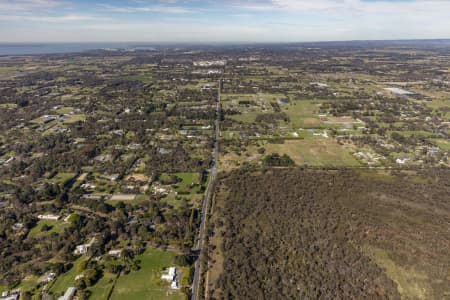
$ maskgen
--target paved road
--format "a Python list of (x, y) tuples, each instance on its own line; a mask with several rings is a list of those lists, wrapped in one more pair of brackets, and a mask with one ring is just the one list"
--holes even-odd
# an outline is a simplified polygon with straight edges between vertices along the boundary
[[(219, 145), (219, 140), (220, 130), (219, 126), (220, 120), (220, 113), (221, 81), (219, 81), (216, 108), (215, 132), (214, 137), (214, 145), (212, 159), (212, 166), (210, 170), (210, 179), (207, 187), (205, 193), (202, 203), (201, 214), (201, 220), (199, 234), (197, 244), (193, 251), (198, 253), (199, 257), (203, 250), (204, 243), (204, 235), (206, 228), (206, 217), (210, 202), (213, 192), (214, 183), (215, 183), (218, 171)], [(195, 266), (195, 270), (192, 287), (192, 295), (191, 300), (197, 300), (199, 291), (200, 277), (201, 270), (200, 269), (200, 259), (197, 259)]]

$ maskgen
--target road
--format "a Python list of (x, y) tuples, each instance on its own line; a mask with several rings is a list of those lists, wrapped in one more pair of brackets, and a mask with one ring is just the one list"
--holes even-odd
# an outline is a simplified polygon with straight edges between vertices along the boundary
[(206, 229), (206, 222), (207, 214), (212, 196), (214, 191), (213, 190), (217, 175), (218, 171), (219, 148), (220, 124), (220, 108), (221, 86), (221, 81), (219, 80), (218, 86), (218, 90), (216, 108), (215, 130), (214, 139), (214, 144), (212, 156), (212, 165), (210, 171), (210, 179), (203, 198), (201, 212), (201, 220), (198, 239), (197, 244), (193, 251), (198, 254), (198, 258), (195, 264), (195, 271), (192, 286), (192, 295), (191, 300), (196, 300), (198, 299), (201, 271), (200, 260), (200, 256), (203, 251), (204, 243), (204, 236)]

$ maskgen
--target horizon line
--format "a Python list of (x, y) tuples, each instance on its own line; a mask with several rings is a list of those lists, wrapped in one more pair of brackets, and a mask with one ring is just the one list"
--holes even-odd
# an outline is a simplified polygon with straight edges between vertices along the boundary
[(391, 42), (402, 41), (406, 42), (413, 41), (450, 41), (450, 37), (446, 37), (442, 38), (409, 38), (387, 39), (359, 39), (337, 40), (322, 40), (300, 41), (254, 41), (250, 42), (240, 41), (141, 41), (71, 41), (43, 41), (39, 42), (15, 41), (0, 41), (0, 45), (28, 45), (51, 44), (108, 44), (110, 43), (123, 44), (127, 43), (163, 45), (172, 44), (210, 45), (225, 44), (231, 45), (236, 44), (244, 44), (248, 45), (255, 44), (292, 44), (315, 43), (327, 43), (350, 42)]

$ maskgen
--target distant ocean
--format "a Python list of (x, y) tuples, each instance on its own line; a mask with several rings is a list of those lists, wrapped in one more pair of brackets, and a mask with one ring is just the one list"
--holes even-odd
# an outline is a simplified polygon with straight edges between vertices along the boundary
[(85, 51), (101, 49), (126, 49), (149, 50), (155, 50), (151, 45), (124, 43), (41, 43), (37, 44), (31, 43), (27, 44), (23, 43), (0, 43), (0, 55), (22, 55), (45, 54), (68, 53), (84, 52)]

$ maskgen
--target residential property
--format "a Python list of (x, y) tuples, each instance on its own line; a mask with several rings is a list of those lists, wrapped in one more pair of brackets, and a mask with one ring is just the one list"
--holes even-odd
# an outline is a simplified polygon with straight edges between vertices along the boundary
[(121, 257), (123, 250), (124, 249), (117, 249), (113, 250), (110, 250), (108, 253), (108, 255), (119, 258)]
[(87, 253), (90, 247), (94, 244), (96, 240), (94, 236), (90, 241), (89, 243), (80, 245), (77, 245), (75, 251), (74, 249), (74, 254), (77, 255), (82, 255)]
[(310, 85), (312, 86), (316, 86), (320, 88), (324, 88), (329, 87), (329, 85), (324, 83), (318, 82), (311, 82)]
[(6, 291), (2, 292), (0, 300), (18, 300), (20, 295), (19, 291)]
[(163, 274), (161, 277), (162, 280), (168, 281), (172, 284), (170, 286), (171, 288), (172, 289), (179, 289), (179, 285), (178, 285), (176, 268), (174, 267), (170, 267), (168, 271), (168, 273)]
[(176, 268), (174, 267), (170, 267), (168, 271), (168, 273), (162, 275), (161, 278), (163, 280), (170, 281), (174, 281), (176, 276)]
[(396, 161), (397, 164), (404, 164), (406, 163), (411, 159), (407, 157), (403, 157), (401, 158), (397, 158)]
[(384, 89), (398, 96), (407, 96), (414, 95), (415, 93), (408, 91), (404, 89), (393, 87), (389, 87), (391, 88), (386, 88)]
[(62, 217), (58, 215), (48, 214), (44, 214), (46, 215), (38, 215), (38, 219), (43, 220), (51, 220), (56, 221), (60, 219)]
[(76, 288), (74, 287), (69, 287), (66, 291), (64, 295), (58, 298), (58, 300), (72, 300), (74, 297), (76, 292)]
[(48, 272), (47, 272), (43, 275), (39, 281), (40, 282), (44, 283), (48, 283), (55, 279), (56, 277), (56, 273), (50, 271)]

